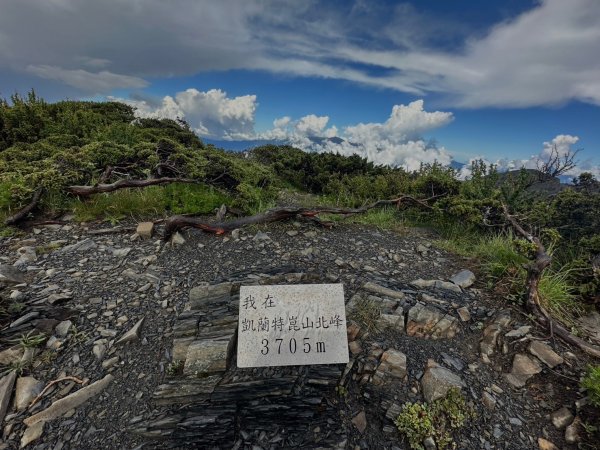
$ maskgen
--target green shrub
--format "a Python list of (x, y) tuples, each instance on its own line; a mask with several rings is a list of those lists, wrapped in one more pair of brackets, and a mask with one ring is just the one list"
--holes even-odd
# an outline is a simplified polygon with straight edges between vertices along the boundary
[(590, 400), (593, 405), (600, 408), (600, 366), (589, 366), (586, 374), (581, 383), (582, 387), (586, 389)]
[(394, 422), (400, 432), (406, 435), (411, 449), (424, 450), (423, 441), (430, 436), (435, 439), (438, 449), (445, 449), (453, 443), (452, 433), (463, 427), (468, 420), (475, 416), (472, 408), (466, 405), (464, 398), (458, 389), (453, 388), (448, 391), (445, 397), (434, 401), (430, 404), (424, 403), (405, 403), (401, 412)]

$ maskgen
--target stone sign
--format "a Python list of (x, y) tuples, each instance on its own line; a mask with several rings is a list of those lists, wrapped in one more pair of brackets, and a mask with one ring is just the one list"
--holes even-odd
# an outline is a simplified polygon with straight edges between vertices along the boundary
[(240, 286), (237, 363), (238, 367), (256, 367), (346, 363), (349, 362), (343, 284), (306, 284), (300, 285)]

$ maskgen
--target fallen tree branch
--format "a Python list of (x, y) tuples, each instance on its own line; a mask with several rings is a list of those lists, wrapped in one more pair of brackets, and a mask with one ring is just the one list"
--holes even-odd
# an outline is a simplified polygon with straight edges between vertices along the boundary
[[(398, 208), (404, 203), (411, 202), (428, 209), (434, 209), (427, 202), (436, 197), (420, 200), (406, 194), (397, 198), (388, 200), (380, 200), (372, 204), (357, 208), (317, 207), (313, 208), (301, 207), (287, 207), (275, 208), (259, 214), (240, 218), (229, 221), (220, 221), (208, 223), (201, 219), (179, 215), (167, 218), (163, 240), (168, 240), (178, 230), (189, 227), (197, 228), (207, 232), (219, 235), (224, 234), (245, 226), (287, 220), (295, 218), (316, 219), (319, 214), (329, 214), (346, 216), (364, 213), (372, 209), (390, 205), (394, 205)], [(327, 222), (322, 222), (321, 225), (332, 226)]]
[(141, 180), (129, 180), (125, 179), (109, 184), (99, 184), (92, 186), (69, 186), (65, 188), (65, 191), (81, 197), (88, 197), (95, 194), (112, 192), (124, 188), (139, 188), (151, 186), (179, 182), (177, 183), (199, 184), (198, 180), (184, 178), (170, 177)]
[(538, 237), (527, 232), (509, 212), (507, 206), (503, 204), (503, 210), (505, 218), (515, 230), (529, 242), (536, 246), (536, 253), (535, 260), (530, 263), (527, 267), (527, 310), (535, 316), (541, 324), (549, 328), (550, 332), (558, 336), (567, 342), (577, 346), (583, 351), (591, 356), (600, 357), (600, 347), (595, 346), (580, 338), (575, 336), (568, 330), (553, 319), (545, 309), (541, 302), (539, 292), (539, 284), (544, 270), (551, 264), (552, 258), (547, 253), (544, 246)]
[(41, 198), (43, 192), (43, 188), (38, 188), (35, 192), (32, 199), (30, 203), (13, 215), (5, 219), (5, 225), (14, 225), (18, 223), (24, 219), (28, 214), (36, 208)]
[(34, 400), (30, 403), (29, 408), (30, 408), (36, 404), (45, 394), (52, 386), (60, 382), (65, 381), (73, 381), (79, 384), (84, 384), (84, 380), (82, 380), (76, 377), (72, 376), (67, 376), (51, 381)]

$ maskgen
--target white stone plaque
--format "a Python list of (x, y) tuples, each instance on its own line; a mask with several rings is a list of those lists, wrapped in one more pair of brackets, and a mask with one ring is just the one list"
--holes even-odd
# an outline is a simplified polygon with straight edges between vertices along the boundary
[(237, 362), (237, 367), (255, 367), (347, 363), (349, 360), (343, 284), (305, 284), (298, 285), (241, 286), (240, 293)]

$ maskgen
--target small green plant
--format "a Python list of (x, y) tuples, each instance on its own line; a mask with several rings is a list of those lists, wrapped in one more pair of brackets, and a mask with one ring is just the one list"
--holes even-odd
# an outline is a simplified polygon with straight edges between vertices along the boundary
[(38, 362), (42, 365), (47, 365), (51, 363), (58, 357), (58, 353), (56, 351), (50, 350), (45, 350), (45, 351), (41, 353), (37, 359)]
[(30, 366), (30, 361), (25, 361), (19, 360), (12, 363), (4, 367), (0, 373), (0, 378), (8, 374), (13, 371), (15, 371), (17, 376), (22, 376), (26, 368)]
[(86, 332), (78, 330), (76, 326), (72, 325), (69, 331), (70, 335), (71, 346), (72, 345), (76, 345), (85, 341), (89, 338)]
[(13, 342), (17, 343), (24, 348), (34, 348), (40, 345), (45, 342), (47, 336), (42, 333), (34, 334), (36, 330), (30, 330), (27, 334), (21, 335), (21, 337), (17, 339), (13, 340)]
[(405, 434), (412, 449), (420, 450), (424, 449), (423, 444), (424, 439), (434, 434), (434, 427), (431, 414), (426, 404), (414, 403), (406, 403), (403, 407), (402, 411), (395, 421), (396, 426), (401, 433)]
[(343, 397), (345, 398), (348, 394), (348, 391), (346, 387), (341, 385), (337, 385), (335, 389), (338, 396)]
[(591, 403), (596, 407), (600, 408), (600, 365), (598, 366), (589, 366), (585, 375), (581, 383), (582, 387), (586, 389)]
[(473, 410), (466, 403), (464, 398), (458, 389), (453, 388), (449, 390), (445, 397), (434, 401), (430, 404), (424, 403), (408, 403), (404, 404), (402, 411), (395, 421), (399, 431), (406, 435), (412, 449), (423, 450), (423, 441), (430, 436), (434, 438), (439, 449), (445, 449), (453, 443), (452, 432), (464, 426), (467, 420), (474, 416)]
[(174, 361), (173, 361), (168, 365), (166, 370), (167, 374), (172, 376), (180, 374), (182, 372), (184, 365), (184, 361), (182, 360), (176, 360)]

